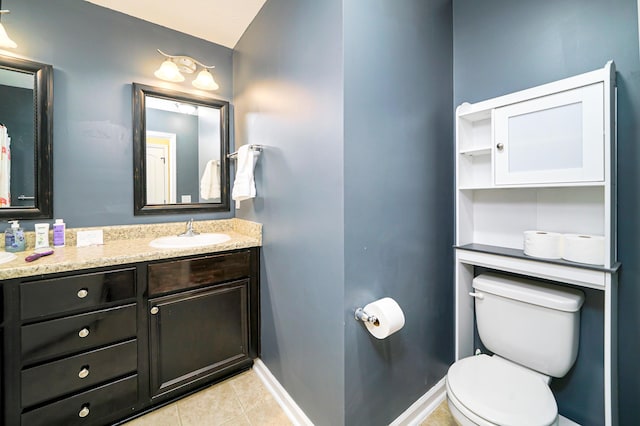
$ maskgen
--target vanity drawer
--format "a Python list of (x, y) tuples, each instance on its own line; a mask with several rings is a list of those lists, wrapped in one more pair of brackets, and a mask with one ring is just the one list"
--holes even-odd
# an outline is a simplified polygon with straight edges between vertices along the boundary
[(137, 368), (137, 342), (133, 340), (100, 349), (23, 370), (21, 374), (22, 384), (22, 407), (28, 407), (94, 386), (135, 372)]
[(91, 349), (132, 338), (136, 335), (136, 307), (134, 303), (126, 306), (107, 309), (24, 326), (21, 327), (21, 352), (24, 365), (86, 350)]
[(20, 289), (21, 319), (25, 320), (84, 309), (94, 309), (109, 303), (135, 298), (135, 268), (122, 270), (78, 275), (67, 277), (21, 283)]
[(22, 414), (20, 423), (24, 426), (40, 426), (63, 425), (68, 426), (105, 424), (109, 423), (107, 419), (113, 419), (124, 416), (132, 411), (138, 399), (137, 374), (106, 385), (62, 400)]
[(155, 295), (176, 290), (182, 290), (246, 277), (250, 275), (250, 253), (248, 250), (234, 253), (202, 257), (198, 258), (150, 264), (148, 270), (149, 295)]

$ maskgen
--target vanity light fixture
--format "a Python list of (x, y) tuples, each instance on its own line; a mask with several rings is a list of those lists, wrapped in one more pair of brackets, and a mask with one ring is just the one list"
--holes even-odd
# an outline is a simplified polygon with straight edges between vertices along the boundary
[(4, 27), (1, 22), (1, 18), (3, 14), (8, 14), (11, 12), (8, 10), (2, 10), (2, 0), (0, 0), (0, 48), (17, 48), (17, 44), (9, 37)]
[(183, 56), (169, 55), (158, 49), (158, 52), (166, 58), (158, 69), (154, 74), (157, 78), (167, 81), (176, 82), (181, 82), (185, 80), (183, 73), (188, 74), (193, 74), (197, 69), (199, 65), (202, 69), (191, 83), (197, 88), (203, 90), (216, 90), (220, 87), (215, 81), (209, 70), (215, 66), (208, 66), (188, 56)]

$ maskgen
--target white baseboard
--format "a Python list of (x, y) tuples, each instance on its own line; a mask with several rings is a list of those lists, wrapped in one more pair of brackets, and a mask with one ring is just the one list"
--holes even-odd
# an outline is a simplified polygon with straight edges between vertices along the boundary
[(426, 393), (415, 402), (397, 418), (388, 426), (417, 426), (435, 410), (446, 397), (445, 378), (443, 378)]
[[(254, 371), (294, 425), (299, 426), (314, 426), (311, 421), (266, 366), (260, 359), (255, 359), (253, 367)], [(433, 387), (413, 404), (388, 426), (416, 426), (432, 413), (446, 397), (445, 382), (444, 377)]]
[(255, 359), (254, 362), (253, 369), (256, 374), (261, 380), (267, 389), (278, 403), (294, 425), (299, 426), (314, 426), (311, 421), (296, 403), (263, 362), (259, 359)]
[[(255, 359), (253, 367), (254, 371), (294, 425), (299, 426), (314, 426), (311, 421), (266, 366), (260, 359)], [(446, 396), (445, 378), (442, 378), (438, 383), (422, 396), (388, 426), (417, 426), (423, 421), (445, 400)], [(580, 425), (562, 416), (559, 416), (559, 426), (580, 426)]]

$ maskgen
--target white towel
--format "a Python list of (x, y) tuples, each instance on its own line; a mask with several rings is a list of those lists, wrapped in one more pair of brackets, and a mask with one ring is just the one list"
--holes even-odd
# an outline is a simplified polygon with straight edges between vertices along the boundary
[(232, 199), (236, 201), (236, 208), (239, 208), (240, 201), (252, 198), (256, 196), (255, 182), (254, 177), (254, 168), (257, 157), (256, 152), (248, 147), (250, 145), (243, 145), (238, 150), (236, 168), (236, 175), (232, 195)]
[(207, 162), (200, 184), (200, 197), (206, 200), (220, 198), (220, 183), (219, 162), (216, 160), (211, 160)]

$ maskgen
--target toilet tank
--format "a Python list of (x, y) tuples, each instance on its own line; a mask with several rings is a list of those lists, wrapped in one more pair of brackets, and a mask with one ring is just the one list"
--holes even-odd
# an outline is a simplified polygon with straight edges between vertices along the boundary
[(476, 320), (479, 336), (484, 345), (494, 353), (514, 362), (549, 376), (562, 377), (567, 373), (574, 363), (578, 353), (579, 337), (580, 309), (584, 300), (584, 294), (578, 290), (549, 284), (533, 280), (491, 273), (483, 273), (473, 279), (473, 287), (478, 295), (475, 299)]

